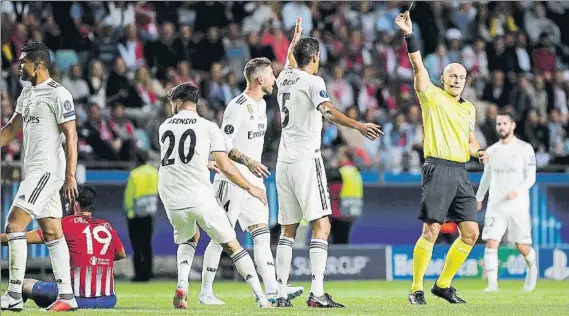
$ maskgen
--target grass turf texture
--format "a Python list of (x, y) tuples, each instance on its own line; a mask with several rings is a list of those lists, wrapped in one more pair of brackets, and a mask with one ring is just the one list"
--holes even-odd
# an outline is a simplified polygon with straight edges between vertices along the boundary
[[(176, 281), (159, 281), (147, 283), (139, 283), (117, 282), (118, 304), (115, 310), (100, 311), (92, 310), (80, 310), (74, 313), (80, 315), (130, 315), (134, 314), (149, 315), (170, 315), (183, 314), (218, 315), (352, 315), (517, 315), (566, 315), (569, 310), (569, 282), (540, 280), (536, 290), (532, 293), (522, 292), (523, 280), (511, 281), (500, 281), (500, 291), (495, 293), (486, 293), (481, 291), (486, 285), (486, 280), (457, 280), (452, 284), (457, 288), (459, 295), (468, 302), (464, 305), (452, 305), (430, 294), (431, 280), (425, 282), (427, 306), (412, 306), (406, 301), (411, 281), (342, 281), (326, 282), (325, 287), (335, 300), (346, 305), (346, 309), (333, 309), (325, 310), (308, 308), (306, 304), (307, 292), (293, 301), (294, 308), (263, 310), (256, 307), (250, 291), (245, 283), (225, 282), (217, 282), (213, 285), (218, 297), (227, 303), (222, 306), (206, 306), (196, 303), (199, 292), (199, 282), (191, 282), (187, 310), (176, 310), (171, 306)], [(24, 311), (18, 314), (3, 311), (2, 315), (43, 315), (32, 301), (27, 301)], [(309, 291), (310, 283), (297, 283)]]

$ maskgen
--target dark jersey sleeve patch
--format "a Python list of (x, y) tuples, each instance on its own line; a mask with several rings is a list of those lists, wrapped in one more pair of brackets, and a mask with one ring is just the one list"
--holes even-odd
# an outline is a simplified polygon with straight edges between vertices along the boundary
[(226, 125), (224, 128), (224, 132), (229, 135), (233, 134), (234, 132), (234, 127), (231, 125)]
[(319, 95), (323, 98), (327, 98), (329, 97), (326, 91), (325, 90), (321, 90), (319, 93)]

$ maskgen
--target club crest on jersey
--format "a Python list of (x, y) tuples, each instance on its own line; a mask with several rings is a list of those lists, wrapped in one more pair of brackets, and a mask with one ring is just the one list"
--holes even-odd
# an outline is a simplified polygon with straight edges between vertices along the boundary
[(323, 98), (327, 98), (329, 97), (326, 91), (325, 90), (321, 90), (319, 93), (319, 95)]
[(231, 125), (226, 125), (224, 128), (224, 132), (228, 135), (230, 135), (234, 133), (234, 127)]
[(253, 106), (251, 104), (247, 104), (246, 107), (249, 114), (253, 114)]
[(40, 122), (39, 119), (39, 117), (30, 115), (30, 106), (26, 107), (24, 111), (23, 120), (24, 122), (29, 123), (36, 124)]

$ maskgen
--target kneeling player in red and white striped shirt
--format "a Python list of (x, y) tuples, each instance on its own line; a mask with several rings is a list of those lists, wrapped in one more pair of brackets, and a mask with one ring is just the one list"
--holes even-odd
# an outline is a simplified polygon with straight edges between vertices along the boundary
[[(113, 308), (116, 304), (113, 269), (115, 260), (119, 260), (126, 257), (123, 245), (115, 230), (108, 221), (92, 218), (91, 213), (96, 208), (97, 200), (97, 194), (93, 187), (86, 185), (78, 185), (78, 200), (74, 210), (70, 210), (70, 215), (62, 219), (63, 234), (69, 246), (71, 270), (71, 278), (74, 292), (79, 308)], [(58, 293), (57, 284), (52, 282), (47, 282), (31, 279), (25, 279), (23, 286), (23, 297), (31, 299), (40, 307), (46, 307), (56, 301)], [(27, 244), (37, 244), (44, 243), (42, 232), (38, 229), (26, 233)], [(7, 243), (7, 235), (1, 234), (1, 240), (3, 245)]]

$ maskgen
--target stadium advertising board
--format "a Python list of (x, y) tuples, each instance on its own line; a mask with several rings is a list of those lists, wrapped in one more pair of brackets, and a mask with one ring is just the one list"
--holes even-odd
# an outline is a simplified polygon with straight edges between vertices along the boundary
[(523, 256), (516, 248), (510, 247), (500, 247), (498, 251), (499, 263), (499, 279), (521, 279), (525, 278), (527, 265), (525, 260)]
[(562, 281), (560, 280), (569, 280), (569, 246), (565, 247), (545, 248), (540, 248), (538, 252), (539, 259), (538, 264), (540, 272), (540, 278)]
[[(329, 248), (329, 255), (326, 268), (325, 275), (326, 280), (353, 280), (376, 279), (386, 279), (386, 248), (379, 246), (337, 246), (331, 245)], [(309, 281), (311, 278), (309, 253), (308, 249), (293, 249), (293, 254), (290, 275), (290, 280), (295, 281)]]
[[(337, 245), (330, 245), (325, 274), (325, 280), (363, 280), (378, 279), (385, 280), (387, 269), (387, 252), (385, 246), (359, 246)], [(289, 281), (311, 281), (309, 250), (308, 248), (294, 248), (292, 257)], [(235, 281), (242, 281), (243, 279), (236, 274)], [(248, 249), (251, 255), (254, 255), (253, 249)], [(275, 249), (273, 249), (273, 256), (276, 257)]]
[[(413, 272), (413, 245), (398, 246), (394, 245), (391, 250), (392, 254), (391, 260), (392, 274), (393, 280), (411, 280)], [(483, 264), (484, 246), (475, 246), (457, 274), (457, 278), (482, 278), (483, 274)], [(450, 247), (447, 245), (438, 245), (434, 248), (431, 262), (425, 274), (425, 279), (436, 279), (440, 274), (444, 265), (445, 256)]]

